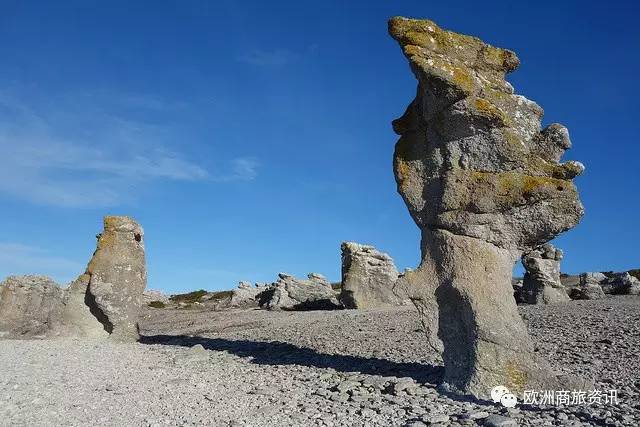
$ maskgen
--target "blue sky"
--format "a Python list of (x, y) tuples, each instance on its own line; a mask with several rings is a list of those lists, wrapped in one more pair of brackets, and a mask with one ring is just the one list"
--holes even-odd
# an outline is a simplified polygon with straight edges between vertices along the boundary
[(340, 241), (349, 240), (370, 243), (392, 255), (400, 268), (417, 266), (419, 258), (419, 234), (395, 188), (391, 165), (394, 142), (390, 121), (401, 114), (415, 93), (415, 81), (398, 47), (386, 33), (386, 19), (395, 15), (431, 18), (444, 28), (479, 36), (487, 42), (517, 51), (523, 65), (509, 78), (518, 91), (545, 108), (545, 123), (560, 122), (569, 127), (574, 147), (564, 158), (583, 161), (588, 170), (577, 182), (587, 211), (582, 223), (556, 240), (565, 251), (564, 272), (640, 268), (638, 217), (640, 210), (640, 145), (638, 141), (639, 8), (631, 1), (591, 2), (578, 1), (498, 2), (352, 1), (183, 1), (91, 1), (37, 2), (0, 0), (0, 207), (0, 274), (45, 273), (64, 283), (82, 272), (92, 253), (104, 214), (126, 214), (135, 217), (145, 228), (150, 287), (170, 291), (232, 288), (239, 280), (272, 281), (279, 270), (302, 276), (316, 270), (337, 281), (340, 273)]

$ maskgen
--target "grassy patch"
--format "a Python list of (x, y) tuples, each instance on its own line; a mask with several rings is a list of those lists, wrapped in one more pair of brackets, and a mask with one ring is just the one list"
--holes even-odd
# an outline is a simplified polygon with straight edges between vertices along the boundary
[(225, 291), (220, 291), (209, 294), (209, 299), (212, 301), (220, 301), (231, 298), (233, 291), (227, 290)]
[(194, 291), (189, 293), (172, 295), (169, 299), (174, 302), (179, 303), (181, 302), (185, 303), (189, 303), (200, 302), (203, 296), (207, 295), (207, 291), (200, 289), (201, 290)]
[(148, 303), (148, 306), (154, 308), (165, 308), (166, 306), (166, 304), (164, 302), (160, 301), (152, 301)]

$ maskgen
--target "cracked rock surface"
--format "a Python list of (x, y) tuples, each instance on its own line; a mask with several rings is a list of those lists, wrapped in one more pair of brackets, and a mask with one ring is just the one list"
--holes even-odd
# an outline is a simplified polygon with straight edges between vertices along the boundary
[(518, 315), (511, 284), (513, 266), (523, 253), (531, 251), (577, 224), (583, 214), (583, 208), (572, 180), (585, 169), (578, 161), (560, 162), (562, 155), (571, 145), (567, 129), (558, 123), (541, 128), (542, 107), (515, 92), (504, 76), (519, 67), (519, 59), (513, 51), (492, 46), (477, 38), (441, 29), (433, 21), (394, 17), (389, 22), (389, 33), (399, 44), (418, 82), (416, 97), (409, 105), (402, 117), (393, 122), (393, 129), (400, 137), (395, 146), (394, 171), (398, 189), (413, 219), (421, 230), (421, 265), (414, 271), (407, 272), (396, 284), (397, 293), (409, 297), (421, 313), (430, 348), (443, 350), (446, 387), (453, 392), (487, 398), (489, 389), (496, 384), (505, 385), (517, 395), (528, 387), (553, 389), (563, 383), (576, 390), (588, 387), (588, 382), (578, 378), (560, 378), (552, 370), (548, 362), (537, 355), (524, 325)]
[(342, 272), (342, 284), (340, 300), (345, 307), (354, 309), (369, 308), (388, 305), (401, 305), (405, 302), (392, 291), (399, 274), (393, 260), (388, 254), (376, 250), (373, 246), (360, 244), (353, 242), (343, 242), (341, 246)]

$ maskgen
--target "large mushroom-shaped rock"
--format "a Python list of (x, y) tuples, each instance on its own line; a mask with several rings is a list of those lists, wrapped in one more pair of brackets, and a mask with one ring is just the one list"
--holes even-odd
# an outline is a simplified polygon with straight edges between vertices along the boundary
[(555, 248), (552, 244), (548, 243), (524, 254), (522, 258), (522, 263), (526, 271), (524, 276), (523, 289), (527, 303), (532, 304), (549, 304), (569, 301), (570, 299), (565, 289), (560, 280), (560, 262), (563, 256), (562, 250)]
[(302, 280), (285, 273), (279, 273), (277, 282), (273, 283), (263, 292), (259, 296), (259, 303), (261, 308), (265, 308), (271, 310), (323, 310), (340, 308), (335, 293), (331, 287), (316, 280)]
[(477, 38), (443, 30), (431, 21), (396, 17), (389, 21), (389, 33), (400, 45), (418, 81), (417, 94), (402, 117), (393, 122), (393, 128), (400, 138), (395, 147), (394, 170), (398, 189), (422, 234), (422, 259), (419, 268), (404, 275), (395, 286), (397, 290), (412, 299), (422, 316), (429, 342), (435, 347), (442, 346), (445, 368), (444, 387), (452, 391), (487, 398), (492, 387), (502, 384), (518, 395), (526, 389), (552, 389), (578, 387), (557, 376), (546, 361), (536, 354), (525, 326), (517, 311), (511, 284), (512, 268), (523, 252), (530, 251), (576, 225), (584, 212), (572, 179), (585, 169), (579, 162), (559, 162), (564, 151), (571, 146), (567, 129), (557, 123), (541, 129), (542, 108), (524, 97), (514, 94), (514, 89), (505, 79), (505, 74), (516, 69), (520, 62), (514, 52), (488, 45)]
[(64, 292), (51, 278), (44, 276), (28, 275), (26, 276), (10, 276), (0, 283), (0, 337), (13, 338), (28, 338), (43, 337), (61, 334), (63, 330), (63, 314)]
[(388, 254), (377, 251), (373, 246), (359, 244), (354, 242), (343, 242), (341, 246), (342, 257), (342, 285), (340, 299), (345, 308), (362, 309), (388, 305), (402, 305), (404, 301), (393, 292), (393, 287), (399, 275), (393, 260)]
[(112, 340), (123, 342), (136, 341), (139, 337), (137, 323), (147, 278), (143, 237), (143, 229), (132, 218), (124, 216), (105, 216), (104, 221), (104, 231), (98, 235), (97, 248), (87, 267), (86, 272), (70, 285), (65, 317), (76, 327), (76, 335), (92, 336), (108, 334)]

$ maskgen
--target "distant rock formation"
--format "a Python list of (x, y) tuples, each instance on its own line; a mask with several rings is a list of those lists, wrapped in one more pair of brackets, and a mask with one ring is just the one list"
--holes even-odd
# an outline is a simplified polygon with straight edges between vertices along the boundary
[(90, 338), (110, 337), (114, 341), (129, 342), (138, 340), (137, 322), (144, 289), (146, 285), (146, 269), (142, 229), (132, 218), (120, 216), (106, 216), (104, 220), (104, 232), (98, 235), (97, 248), (84, 273), (66, 289), (61, 289), (47, 278), (28, 276), (21, 278), (10, 278), (3, 282), (0, 307), (8, 306), (12, 307), (1, 311), (0, 319), (8, 318), (0, 322), (0, 329), (10, 336), (76, 336)]
[(323, 275), (319, 273), (315, 273), (313, 272), (308, 274), (308, 279), (313, 282), (326, 286), (331, 287), (331, 284), (327, 278)]
[(588, 300), (592, 300), (605, 298), (605, 294), (600, 284), (603, 281), (607, 279), (602, 273), (582, 273), (580, 276), (580, 282), (578, 286), (574, 287), (570, 290), (570, 295), (571, 299)]
[(339, 298), (345, 308), (358, 309), (370, 308), (387, 305), (401, 305), (405, 302), (392, 291), (399, 274), (393, 260), (388, 254), (377, 251), (373, 246), (359, 244), (352, 242), (343, 242), (341, 246), (342, 256), (342, 290)]
[(236, 289), (233, 290), (230, 302), (230, 307), (243, 308), (247, 308), (258, 307), (260, 295), (267, 290), (267, 286), (263, 284), (261, 285), (252, 286), (250, 282), (241, 281)]
[(550, 243), (545, 244), (524, 254), (522, 258), (522, 263), (526, 270), (523, 283), (523, 290), (527, 303), (532, 304), (546, 304), (564, 302), (571, 300), (560, 280), (560, 262), (563, 256), (562, 250), (556, 248)]
[(513, 278), (512, 281), (512, 286), (516, 303), (520, 304), (524, 304), (528, 302), (527, 296), (524, 290), (524, 283), (523, 279), (519, 279)]
[(602, 281), (600, 281), (600, 286), (605, 294), (618, 295), (640, 295), (640, 280), (626, 272), (620, 273), (607, 273)]
[(19, 338), (30, 338), (57, 335), (63, 333), (63, 320), (64, 292), (50, 277), (33, 275), (25, 276), (10, 276), (0, 283), (0, 337)]
[(302, 280), (285, 273), (279, 273), (277, 281), (269, 286), (266, 290), (259, 295), (259, 303), (261, 308), (265, 308), (271, 310), (323, 310), (340, 308), (335, 291), (328, 285), (321, 283), (316, 280)]
[(435, 348), (443, 344), (445, 372), (443, 388), (487, 399), (491, 388), (499, 383), (520, 396), (524, 389), (564, 389), (582, 387), (582, 383), (561, 379), (552, 371), (549, 363), (536, 354), (525, 326), (517, 311), (511, 283), (513, 265), (523, 252), (530, 251), (576, 225), (584, 213), (572, 179), (584, 171), (584, 165), (572, 161), (560, 163), (561, 156), (571, 145), (567, 128), (555, 123), (541, 130), (542, 107), (516, 93), (504, 76), (518, 67), (519, 61), (514, 52), (488, 45), (476, 38), (444, 30), (431, 21), (395, 17), (389, 21), (389, 34), (399, 43), (418, 81), (417, 94), (402, 117), (393, 122), (393, 128), (400, 138), (395, 147), (394, 170), (398, 188), (412, 217), (422, 232), (422, 260), (418, 269), (404, 275), (395, 286), (416, 304), (426, 326), (428, 340)]
[(169, 296), (163, 293), (162, 291), (149, 289), (144, 291), (142, 297), (142, 301), (143, 305), (147, 305), (153, 302), (159, 302), (165, 304), (169, 302)]

